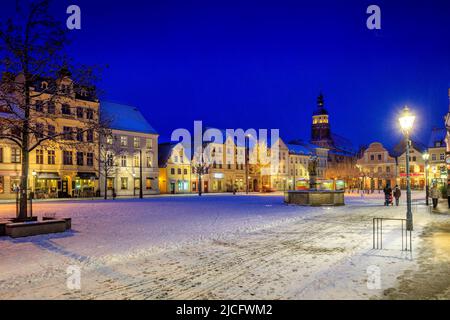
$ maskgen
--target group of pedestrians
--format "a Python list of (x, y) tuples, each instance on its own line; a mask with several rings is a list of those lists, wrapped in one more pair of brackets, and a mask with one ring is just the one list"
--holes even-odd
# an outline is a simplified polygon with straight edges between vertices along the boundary
[(393, 198), (395, 198), (395, 202), (396, 206), (400, 206), (399, 205), (401, 194), (401, 190), (399, 186), (397, 185), (396, 185), (393, 190), (388, 183), (385, 188), (383, 190), (385, 197), (385, 206), (394, 205)]
[[(383, 190), (385, 197), (385, 206), (394, 205), (393, 200), (394, 197), (396, 206), (399, 206), (400, 199), (401, 195), (401, 191), (400, 186), (396, 185), (393, 190), (388, 183)], [(433, 209), (435, 209), (436, 208), (438, 204), (438, 200), (441, 195), (439, 190), (436, 184), (433, 184), (429, 194), (432, 199)], [(450, 199), (449, 201), (449, 208), (450, 206)]]

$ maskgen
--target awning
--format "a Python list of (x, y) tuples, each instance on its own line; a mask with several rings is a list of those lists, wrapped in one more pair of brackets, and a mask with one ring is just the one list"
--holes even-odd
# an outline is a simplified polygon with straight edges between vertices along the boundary
[(81, 179), (89, 179), (91, 180), (98, 179), (96, 173), (90, 172), (78, 172), (77, 177)]
[(48, 172), (41, 172), (37, 174), (37, 179), (41, 179), (56, 180), (60, 180), (58, 173)]

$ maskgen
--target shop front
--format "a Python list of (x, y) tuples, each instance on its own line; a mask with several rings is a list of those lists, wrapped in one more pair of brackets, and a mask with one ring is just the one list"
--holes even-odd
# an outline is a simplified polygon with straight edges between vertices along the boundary
[[(425, 186), (425, 177), (424, 173), (411, 173), (410, 175), (410, 179), (411, 189), (414, 190), (424, 190)], [(401, 189), (405, 189), (407, 188), (407, 184), (406, 173), (400, 173), (400, 185)]]
[(95, 193), (96, 181), (98, 181), (98, 178), (95, 173), (87, 172), (79, 172), (75, 178), (73, 183), (74, 185), (72, 189), (72, 197), (81, 198), (87, 198), (94, 197)]
[(34, 183), (34, 198), (39, 199), (47, 199), (58, 198), (58, 192), (60, 188), (61, 184), (61, 179), (58, 173), (50, 172), (41, 172), (33, 174)]

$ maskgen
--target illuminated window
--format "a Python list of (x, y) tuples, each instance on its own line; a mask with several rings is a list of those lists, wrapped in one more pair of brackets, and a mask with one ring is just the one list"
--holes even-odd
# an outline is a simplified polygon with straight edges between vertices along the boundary
[(133, 144), (134, 148), (140, 148), (140, 138), (138, 137), (134, 137), (133, 140)]
[(124, 190), (128, 189), (128, 178), (126, 177), (121, 177), (121, 189)]
[(121, 146), (127, 146), (128, 142), (128, 137), (126, 136), (121, 136), (120, 143)]
[(150, 178), (146, 178), (146, 188), (147, 190), (151, 190), (152, 188), (152, 179)]

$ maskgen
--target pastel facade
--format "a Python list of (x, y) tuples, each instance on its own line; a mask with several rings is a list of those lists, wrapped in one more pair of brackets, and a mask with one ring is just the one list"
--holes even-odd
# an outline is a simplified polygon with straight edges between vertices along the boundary
[(103, 196), (106, 190), (108, 196), (112, 196), (114, 192), (116, 196), (131, 197), (138, 197), (141, 189), (144, 196), (149, 195), (158, 194), (159, 190), (158, 177), (159, 179), (158, 156), (158, 134), (148, 122), (137, 108), (132, 106), (107, 102), (101, 102), (101, 113), (105, 121), (109, 121), (109, 126), (112, 130), (112, 137), (102, 137), (100, 142), (106, 151), (101, 153), (101, 157), (105, 157), (107, 153), (111, 155), (112, 162), (110, 170), (105, 174), (104, 162), (103, 159), (99, 159), (100, 175), (100, 192)]
[[(31, 88), (32, 96), (36, 96), (31, 103), (34, 105), (31, 116), (46, 135), (67, 133), (59, 142), (47, 141), (30, 153), (29, 180), (30, 191), (34, 192), (36, 198), (89, 197), (94, 197), (98, 187), (98, 166), (95, 160), (98, 154), (98, 136), (91, 131), (86, 131), (92, 124), (98, 123), (99, 107), (99, 102), (87, 91), (77, 89), (69, 77), (63, 77), (55, 82), (55, 88), (65, 91), (65, 96), (56, 96), (48, 89), (51, 84), (49, 80), (38, 80)], [(21, 173), (21, 151), (15, 144), (2, 140), (0, 144), (0, 199), (12, 199), (16, 197)], [(32, 142), (37, 140), (32, 138)]]

